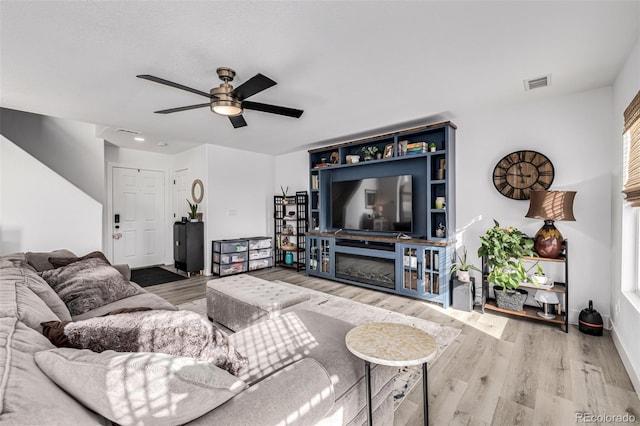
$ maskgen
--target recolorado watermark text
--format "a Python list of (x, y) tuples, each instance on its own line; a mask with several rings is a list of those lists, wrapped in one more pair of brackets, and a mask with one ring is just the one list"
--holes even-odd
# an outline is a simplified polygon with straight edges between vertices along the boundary
[(635, 415), (629, 413), (621, 414), (609, 414), (605, 413), (599, 414), (584, 412), (578, 412), (575, 417), (576, 423), (614, 423), (618, 424), (623, 423), (634, 423), (636, 419)]

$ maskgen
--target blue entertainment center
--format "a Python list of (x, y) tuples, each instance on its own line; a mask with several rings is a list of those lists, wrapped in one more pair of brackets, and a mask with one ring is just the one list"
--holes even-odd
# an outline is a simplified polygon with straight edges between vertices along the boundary
[(306, 274), (436, 302), (447, 308), (451, 302), (449, 269), (455, 246), (455, 125), (449, 121), (346, 142), (309, 151), (310, 185), (310, 231), (306, 233)]

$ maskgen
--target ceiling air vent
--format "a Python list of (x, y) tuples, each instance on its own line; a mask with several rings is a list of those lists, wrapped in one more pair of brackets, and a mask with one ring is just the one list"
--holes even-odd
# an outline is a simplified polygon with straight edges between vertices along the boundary
[(127, 134), (138, 135), (142, 133), (139, 131), (132, 130), (121, 128), (119, 128), (115, 131)]
[(524, 81), (525, 92), (526, 91), (535, 89), (549, 86), (551, 83), (551, 75), (550, 74), (525, 80)]

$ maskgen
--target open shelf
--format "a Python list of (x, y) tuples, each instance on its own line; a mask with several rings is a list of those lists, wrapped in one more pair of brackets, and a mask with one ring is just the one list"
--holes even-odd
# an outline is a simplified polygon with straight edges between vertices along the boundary
[(542, 312), (542, 309), (536, 307), (528, 306), (524, 306), (524, 311), (516, 311), (500, 308), (495, 304), (495, 300), (491, 299), (488, 299), (483, 307), (486, 309), (514, 316), (517, 316), (561, 325), (565, 324), (565, 314), (557, 315), (551, 319), (543, 318), (536, 313)]

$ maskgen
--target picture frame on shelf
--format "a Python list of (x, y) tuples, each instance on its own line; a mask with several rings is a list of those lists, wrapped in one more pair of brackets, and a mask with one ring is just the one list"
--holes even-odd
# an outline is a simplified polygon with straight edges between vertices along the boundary
[(392, 143), (385, 145), (383, 157), (386, 158), (390, 158), (394, 156), (394, 147)]
[(377, 190), (369, 190), (365, 189), (365, 208), (374, 208), (376, 203)]

